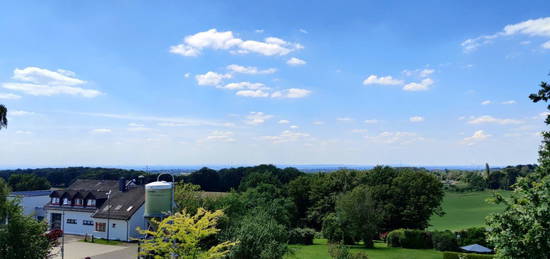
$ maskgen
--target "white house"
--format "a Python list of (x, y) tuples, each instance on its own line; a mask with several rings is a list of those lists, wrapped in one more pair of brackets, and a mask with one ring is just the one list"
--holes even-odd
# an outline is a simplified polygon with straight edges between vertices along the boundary
[(45, 214), (43, 208), (50, 200), (49, 196), (52, 192), (49, 190), (37, 190), (33, 191), (23, 191), (13, 192), (9, 194), (8, 199), (19, 199), (19, 204), (23, 209), (23, 214), (27, 216), (31, 216), (36, 219), (40, 221), (44, 219)]
[(62, 229), (66, 234), (85, 235), (92, 235), (96, 237), (113, 240), (130, 241), (134, 238), (141, 238), (136, 229), (138, 227), (145, 229), (147, 225), (144, 216), (144, 203), (145, 197), (144, 186), (132, 181), (128, 182), (123, 179), (119, 180), (88, 180), (78, 179), (65, 190), (54, 191), (49, 194), (50, 201), (44, 206), (49, 224), (51, 229)]

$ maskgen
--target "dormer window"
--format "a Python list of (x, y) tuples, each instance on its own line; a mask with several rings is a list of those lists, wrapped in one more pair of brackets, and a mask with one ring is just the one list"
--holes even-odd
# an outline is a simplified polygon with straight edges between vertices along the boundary
[(70, 202), (68, 198), (63, 198), (63, 205), (70, 205)]
[(52, 204), (59, 204), (59, 198), (57, 197), (53, 197), (51, 201)]
[(88, 199), (87, 202), (86, 206), (96, 206), (96, 200), (94, 199)]
[(82, 206), (83, 204), (83, 200), (80, 198), (76, 198), (75, 200), (75, 204), (73, 205), (78, 206)]

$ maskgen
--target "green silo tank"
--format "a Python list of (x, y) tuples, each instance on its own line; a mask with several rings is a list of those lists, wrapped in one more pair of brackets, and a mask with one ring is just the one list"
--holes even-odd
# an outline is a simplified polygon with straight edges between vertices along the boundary
[(145, 185), (145, 206), (144, 217), (163, 217), (171, 212), (172, 204), (172, 183), (167, 182), (163, 181), (157, 181)]

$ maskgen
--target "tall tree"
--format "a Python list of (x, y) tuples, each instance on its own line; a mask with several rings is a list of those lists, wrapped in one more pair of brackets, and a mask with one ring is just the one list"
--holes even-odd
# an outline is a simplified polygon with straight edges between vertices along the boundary
[(8, 123), (7, 117), (7, 113), (8, 111), (6, 107), (4, 105), (0, 104), (0, 130), (2, 127), (6, 128)]
[[(533, 258), (535, 259), (550, 258), (550, 137), (550, 132), (546, 131), (542, 133), (543, 138), (539, 153), (539, 161), (540, 165), (533, 173), (519, 179), (514, 186), (514, 190), (510, 200), (506, 200), (500, 195), (495, 196), (495, 202), (505, 204), (505, 208), (502, 213), (494, 214), (487, 218), (487, 222), (491, 229), (488, 233), (488, 240), (494, 245), (498, 258)], [(550, 98), (550, 85), (543, 81), (540, 85), (541, 89), (536, 93), (529, 96), (532, 101), (536, 103), (540, 101), (547, 102)], [(550, 115), (548, 115), (545, 121), (547, 125), (550, 125)]]

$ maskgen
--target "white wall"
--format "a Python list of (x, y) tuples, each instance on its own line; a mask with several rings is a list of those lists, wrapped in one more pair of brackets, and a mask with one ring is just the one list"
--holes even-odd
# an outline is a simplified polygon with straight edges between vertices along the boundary
[[(87, 234), (89, 235), (94, 233), (95, 227), (94, 225), (88, 226), (90, 225), (83, 225), (83, 220), (89, 220), (95, 223), (95, 219), (91, 217), (92, 213), (85, 212), (65, 211), (64, 219), (62, 216), (62, 228), (64, 228), (64, 233), (70, 234), (83, 235)], [(58, 213), (63, 214), (62, 210), (53, 210), (49, 209), (51, 210), (47, 210), (47, 218), (49, 226), (51, 226), (52, 220), (52, 213)], [(76, 224), (67, 224), (67, 219), (76, 219)]]
[[(127, 221), (121, 220), (110, 219), (108, 224), (109, 230), (109, 239), (112, 240), (131, 241), (127, 235), (128, 233), (128, 228)], [(94, 237), (97, 237), (105, 239), (107, 238), (107, 228), (105, 232), (95, 232), (93, 233)], [(94, 222), (107, 223), (107, 219), (103, 219), (103, 218), (100, 219), (96, 218)], [(112, 225), (115, 224), (115, 226)]]
[(135, 229), (139, 226), (142, 230), (147, 228), (147, 223), (144, 217), (144, 205), (142, 205), (134, 214), (130, 219), (129, 222), (129, 237), (132, 238), (140, 238), (143, 236)]
[(27, 216), (45, 216), (43, 215), (37, 215), (36, 212), (37, 214), (36, 207), (41, 208), (45, 205), (50, 201), (50, 197), (48, 196), (30, 196), (26, 197), (18, 197), (20, 201), (20, 205), (23, 209), (23, 214)]

